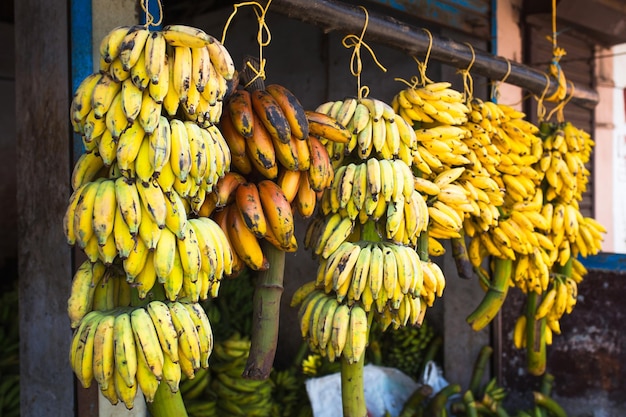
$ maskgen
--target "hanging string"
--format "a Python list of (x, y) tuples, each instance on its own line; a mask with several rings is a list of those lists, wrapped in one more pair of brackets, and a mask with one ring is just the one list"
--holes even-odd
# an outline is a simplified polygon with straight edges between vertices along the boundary
[(342, 45), (346, 48), (354, 48), (351, 58), (350, 65), (351, 74), (357, 78), (357, 84), (358, 98), (365, 98), (369, 93), (369, 87), (361, 85), (362, 60), (361, 59), (360, 48), (364, 47), (368, 50), (375, 62), (382, 71), (386, 72), (387, 70), (378, 60), (373, 50), (363, 40), (369, 21), (369, 17), (367, 9), (362, 6), (358, 6), (365, 12), (365, 21), (360, 36), (358, 36), (351, 34), (346, 35), (342, 40)]
[(410, 82), (400, 77), (394, 78), (394, 81), (398, 81), (404, 83), (409, 87), (413, 89), (417, 88), (420, 85), (424, 85), (427, 83), (432, 83), (432, 80), (427, 78), (426, 73), (427, 65), (432, 47), (433, 42), (433, 38), (431, 32), (424, 28), (421, 29), (429, 35), (429, 43), (424, 61), (420, 61), (414, 56), (411, 57), (417, 64), (419, 76), (415, 75), (411, 77)]
[(163, 9), (162, 5), (161, 0), (156, 0), (157, 2), (159, 13), (159, 17), (158, 21), (154, 21), (154, 16), (149, 11), (149, 4), (150, 0), (140, 1), (140, 6), (145, 14), (145, 22), (146, 27), (154, 26), (158, 26), (162, 23), (163, 15)]
[(433, 44), (433, 36), (431, 32), (425, 28), (421, 29), (428, 35), (429, 39), (429, 43), (424, 60), (422, 63), (417, 58), (413, 57), (416, 62), (418, 67), (418, 71), (421, 81), (421, 85), (423, 85), (434, 82), (426, 76), (426, 72), (429, 59)]
[(557, 39), (558, 32), (557, 31), (557, 15), (556, 11), (557, 5), (557, 0), (552, 0), (552, 33), (551, 37), (552, 45), (552, 60), (549, 66), (549, 72), (557, 81), (558, 85), (556, 91), (551, 95), (545, 98), (547, 101), (554, 102), (563, 100), (567, 93), (567, 82), (563, 71), (560, 65), (560, 60), (566, 53), (565, 49), (558, 46)]
[(499, 99), (500, 95), (499, 86), (503, 83), (504, 83), (511, 73), (511, 63), (509, 59), (505, 57), (507, 64), (507, 71), (502, 79), (498, 82), (494, 82), (492, 83), (491, 94), (491, 100), (497, 103)]
[(234, 5), (233, 11), (227, 20), (222, 33), (221, 43), (224, 45), (227, 31), (234, 17), (237, 13), (240, 7), (248, 6), (252, 6), (259, 25), (259, 29), (257, 35), (257, 42), (259, 46), (259, 69), (255, 68), (248, 60), (245, 65), (256, 75), (243, 87), (247, 87), (260, 78), (266, 80), (265, 69), (266, 60), (263, 57), (263, 48), (269, 45), (271, 41), (271, 34), (266, 22), (265, 17), (272, 0), (268, 0), (268, 1), (265, 7), (255, 1), (242, 2)]
[(470, 73), (470, 71), (475, 61), (475, 51), (473, 47), (469, 42), (464, 42), (469, 48), (472, 54), (472, 58), (467, 68), (465, 69), (461, 69), (457, 70), (457, 73), (461, 74), (463, 80), (464, 92), (464, 102), (468, 102), (472, 100), (473, 96), (473, 79)]
[(419, 77), (418, 77), (414, 75), (414, 76), (411, 77), (410, 81), (408, 81), (402, 78), (398, 77), (394, 78), (394, 81), (398, 81), (403, 83), (407, 85), (407, 86), (411, 88), (415, 88), (419, 83)]

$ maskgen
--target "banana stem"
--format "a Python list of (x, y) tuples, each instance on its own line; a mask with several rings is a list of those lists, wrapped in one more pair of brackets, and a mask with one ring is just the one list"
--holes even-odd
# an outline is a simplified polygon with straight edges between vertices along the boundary
[(421, 232), (418, 238), (417, 249), (418, 254), (421, 260), (425, 262), (429, 262), (428, 241), (428, 231), (426, 230)]
[(565, 410), (555, 401), (551, 398), (542, 394), (543, 393), (533, 391), (534, 399), (535, 404), (548, 410), (548, 413), (556, 417), (567, 417)]
[(367, 220), (362, 226), (361, 232), (362, 240), (372, 242), (377, 242), (382, 241), (376, 227), (376, 222), (371, 220)]
[(481, 350), (474, 364), (474, 368), (471, 377), (469, 385), (469, 390), (473, 395), (478, 396), (480, 392), (478, 392), (485, 370), (486, 366), (491, 355), (493, 351), (492, 347), (486, 344)]
[(570, 257), (566, 263), (562, 266), (557, 263), (556, 263), (554, 267), (556, 272), (566, 277), (571, 277), (572, 273), (573, 263), (573, 257)]
[(478, 417), (478, 413), (476, 409), (476, 403), (473, 395), (471, 390), (467, 390), (464, 394), (462, 399), (465, 406), (465, 413), (466, 417)]
[(151, 417), (172, 417), (170, 416), (184, 417), (188, 416), (182, 397), (180, 390), (175, 393), (171, 391), (168, 385), (164, 383), (160, 383), (156, 392), (153, 402), (146, 404)]
[(404, 404), (402, 409), (398, 417), (410, 417), (414, 416), (417, 411), (417, 409), (421, 407), (425, 400), (431, 396), (433, 392), (433, 388), (429, 385), (422, 385), (414, 391)]
[(341, 381), (342, 399), (343, 417), (367, 417), (367, 409), (365, 400), (363, 375), (364, 359), (365, 355), (363, 353), (360, 359), (351, 365), (343, 355), (341, 358)]
[(251, 344), (249, 357), (243, 373), (244, 378), (260, 380), (269, 378), (275, 356), (278, 338), (280, 307), (281, 297), (284, 289), (283, 284), (285, 260), (285, 252), (278, 249), (266, 241), (261, 241), (263, 252), (269, 261), (270, 267), (265, 271), (260, 271), (257, 276), (257, 280), (253, 300), (253, 320), (251, 334)]
[(540, 387), (540, 391), (543, 395), (548, 396), (552, 393), (551, 392), (554, 380), (554, 376), (549, 373), (547, 373), (543, 376)]
[(471, 324), (473, 329), (477, 331), (482, 329), (493, 320), (500, 310), (507, 296), (512, 268), (512, 260), (496, 258), (494, 262), (493, 281), (483, 299), (474, 311), (467, 317), (466, 321)]
[(459, 277), (465, 279), (471, 279), (473, 276), (473, 266), (469, 258), (467, 249), (466, 245), (465, 236), (463, 230), (460, 231), (461, 237), (459, 238), (452, 238), (451, 240), (452, 252), (455, 263)]
[(428, 405), (427, 415), (435, 416), (439, 416), (443, 415), (446, 411), (446, 406), (448, 399), (453, 395), (461, 393), (461, 386), (458, 384), (450, 384), (440, 390), (432, 399)]
[(545, 317), (539, 320), (534, 319), (538, 302), (538, 296), (536, 292), (532, 291), (528, 293), (527, 302), (527, 309), (526, 313), (527, 321), (527, 368), (530, 374), (537, 376), (541, 375), (545, 372), (546, 362), (546, 354), (545, 333), (546, 319)]

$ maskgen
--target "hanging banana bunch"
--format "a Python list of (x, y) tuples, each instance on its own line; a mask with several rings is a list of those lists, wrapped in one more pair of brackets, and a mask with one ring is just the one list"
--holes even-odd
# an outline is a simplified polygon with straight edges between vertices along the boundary
[(231, 156), (228, 144), (215, 124), (220, 120), (223, 100), (232, 92), (237, 79), (231, 57), (221, 42), (199, 29), (181, 25), (170, 25), (158, 31), (146, 26), (120, 26), (109, 32), (100, 43), (100, 71), (87, 77), (78, 87), (71, 102), (70, 117), (75, 131), (81, 135), (86, 152), (80, 156), (72, 172), (71, 185), (73, 190), (63, 221), (64, 232), (69, 244), (79, 246), (88, 257), (74, 275), (67, 306), (71, 327), (75, 329), (70, 352), (71, 366), (83, 386), (88, 388), (95, 379), (105, 397), (112, 403), (123, 402), (128, 409), (132, 408), (137, 390), (141, 390), (147, 401), (152, 403), (162, 380), (172, 392), (177, 392), (182, 373), (192, 378), (195, 371), (207, 367), (213, 344), (211, 325), (198, 301), (217, 296), (221, 279), (232, 274), (235, 261), (226, 235), (214, 220), (195, 216), (217, 184), (230, 170)]
[(306, 112), (295, 95), (286, 88), (275, 83), (257, 90), (237, 89), (228, 99), (220, 123), (220, 128), (231, 151), (232, 159), (232, 171), (219, 180), (214, 193), (207, 198), (200, 211), (201, 216), (213, 216), (224, 227), (235, 253), (241, 260), (236, 262), (240, 267), (247, 266), (254, 270), (265, 270), (269, 266), (261, 248), (260, 240), (265, 239), (281, 251), (294, 252), (299, 248), (295, 237), (294, 220), (295, 211), (305, 218), (313, 214), (320, 193), (330, 185), (334, 171), (326, 149), (320, 143), (319, 139), (309, 134), (309, 124)]
[(294, 295), (292, 306), (300, 305), (299, 316), (302, 334), (314, 351), (318, 351), (332, 361), (341, 357), (351, 365), (360, 361), (367, 342), (368, 322), (374, 319), (380, 320), (384, 328), (421, 324), (427, 306), (444, 291), (445, 279), (437, 264), (422, 261), (415, 250), (409, 247), (417, 245), (417, 237), (428, 226), (429, 214), (424, 198), (415, 190), (411, 167), (417, 140), (414, 130), (389, 104), (375, 98), (360, 96), (325, 102), (309, 113), (309, 132), (319, 138), (331, 157), (335, 172), (331, 186), (323, 192), (319, 214), (309, 223), (303, 244), (321, 259), (315, 281), (304, 285)]

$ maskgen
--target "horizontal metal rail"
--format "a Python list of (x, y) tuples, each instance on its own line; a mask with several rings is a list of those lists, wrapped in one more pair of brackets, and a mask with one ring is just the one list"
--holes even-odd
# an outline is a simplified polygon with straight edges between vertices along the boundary
[[(443, 37), (433, 35), (430, 58), (460, 69), (467, 68), (474, 59), (470, 71), (493, 80), (503, 80), (506, 75), (505, 83), (518, 86), (538, 96), (544, 95), (549, 96), (557, 90), (559, 84), (554, 80), (547, 80), (544, 72), (529, 67), (477, 49), (472, 50), (469, 46)], [(364, 11), (353, 5), (331, 0), (272, 0), (270, 10), (304, 22), (312, 23), (327, 32), (335, 31), (348, 34), (349, 33), (360, 34), (364, 23)], [(413, 56), (426, 53), (431, 43), (429, 35), (421, 28), (413, 26), (392, 17), (368, 11), (369, 17), (365, 40), (379, 43), (405, 52)], [(599, 100), (598, 93), (591, 89), (575, 85), (571, 102), (590, 109), (594, 108)], [(572, 92), (568, 85), (568, 97)]]

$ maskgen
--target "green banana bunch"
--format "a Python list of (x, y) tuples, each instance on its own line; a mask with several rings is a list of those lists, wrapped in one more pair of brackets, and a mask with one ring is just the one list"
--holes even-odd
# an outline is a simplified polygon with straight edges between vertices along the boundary
[(396, 330), (383, 333), (380, 338), (382, 365), (392, 367), (398, 369), (415, 380), (419, 380), (421, 376), (418, 372), (425, 366), (424, 359), (429, 345), (435, 336), (434, 329), (425, 319), (420, 327), (415, 327), (409, 326), (405, 327), (401, 327)]
[(212, 357), (210, 367), (212, 374), (211, 378), (210, 389), (216, 396), (216, 408), (218, 416), (270, 416), (274, 405), (272, 397), (272, 386), (269, 380), (259, 380), (243, 379), (242, 374), (246, 364), (250, 346), (250, 339), (235, 333), (228, 338), (216, 343)]

